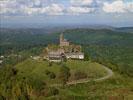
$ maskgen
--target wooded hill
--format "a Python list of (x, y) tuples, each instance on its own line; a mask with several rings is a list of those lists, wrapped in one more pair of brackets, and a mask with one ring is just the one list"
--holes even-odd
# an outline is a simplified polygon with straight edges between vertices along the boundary
[[(121, 73), (124, 73), (123, 72), (131, 76), (133, 75), (132, 72), (133, 72), (132, 68), (133, 64), (132, 59), (133, 61), (133, 46), (132, 48), (133, 42), (133, 34), (131, 33), (125, 32), (121, 32), (108, 29), (69, 29), (71, 30), (66, 30), (63, 32), (65, 37), (66, 38), (72, 43), (81, 45), (84, 47), (84, 51), (89, 57), (86, 56), (87, 60), (89, 58), (97, 61), (101, 63), (105, 64), (109, 63), (109, 66), (112, 65), (118, 66), (114, 68), (119, 68), (116, 70), (120, 70)], [(0, 36), (0, 53), (1, 55), (5, 54), (16, 53), (22, 51), (28, 51), (33, 54), (40, 54), (44, 48), (45, 47), (49, 44), (58, 44), (59, 40), (59, 37), (60, 33), (45, 34), (45, 31), (42, 29), (1, 29)]]

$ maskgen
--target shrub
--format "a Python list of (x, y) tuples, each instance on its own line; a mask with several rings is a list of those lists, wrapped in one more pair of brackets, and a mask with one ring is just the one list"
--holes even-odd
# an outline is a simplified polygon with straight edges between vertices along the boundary
[(56, 75), (52, 72), (51, 71), (49, 75), (50, 79), (55, 79), (56, 77)]
[(0, 95), (0, 100), (6, 100), (4, 96)]
[(52, 62), (49, 62), (49, 66), (51, 67), (52, 66)]
[(42, 91), (42, 95), (46, 97), (58, 95), (59, 94), (59, 90), (57, 88), (53, 87), (51, 88), (46, 88), (46, 89)]
[(28, 84), (30, 84), (33, 88), (34, 89), (38, 91), (42, 91), (41, 90), (45, 89), (46, 85), (47, 85), (44, 81), (37, 79), (30, 78), (29, 80), (28, 78), (28, 82), (27, 80)]
[(45, 70), (45, 74), (48, 75), (50, 74), (50, 71), (49, 70)]
[(74, 77), (76, 80), (83, 79), (87, 78), (87, 74), (85, 72), (77, 71), (74, 73)]
[(58, 95), (59, 94), (59, 90), (55, 88), (52, 88), (50, 92), (51, 92), (51, 95)]
[(71, 74), (70, 73), (70, 69), (64, 65), (60, 68), (59, 79), (64, 83), (62, 84), (66, 84), (66, 83), (68, 80)]
[(27, 94), (23, 94), (20, 96), (18, 96), (18, 100), (29, 100), (29, 98)]
[(53, 72), (48, 71), (50, 70), (45, 70), (45, 74), (48, 76), (49, 76), (50, 79), (55, 79), (56, 77), (55, 73)]
[(12, 71), (13, 75), (17, 75), (18, 70), (14, 68), (12, 68)]

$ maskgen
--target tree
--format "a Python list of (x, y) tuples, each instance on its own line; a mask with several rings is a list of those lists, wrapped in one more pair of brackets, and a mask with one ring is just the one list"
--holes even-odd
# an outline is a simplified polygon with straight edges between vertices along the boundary
[(64, 65), (62, 65), (61, 69), (60, 67), (59, 80), (60, 78), (63, 84), (64, 86), (68, 80), (70, 76), (70, 69)]
[(55, 79), (56, 77), (55, 73), (53, 72), (48, 71), (50, 70), (45, 70), (45, 74), (48, 76), (49, 76), (50, 79)]
[(49, 75), (50, 79), (55, 79), (56, 77), (55, 73), (51, 72), (50, 73)]
[(49, 62), (49, 66), (51, 67), (52, 66), (52, 62)]
[(51, 95), (58, 95), (59, 94), (59, 90), (56, 88), (52, 88), (51, 90), (50, 88)]
[(50, 74), (50, 71), (49, 70), (45, 70), (45, 74), (48, 75)]
[(85, 72), (77, 71), (74, 73), (74, 76), (76, 80), (83, 79), (87, 78), (87, 74)]
[(86, 61), (90, 60), (89, 55), (88, 53), (85, 53), (85, 59), (84, 60)]
[(42, 95), (46, 97), (54, 96), (59, 94), (59, 90), (57, 88), (53, 87), (48, 87), (50, 88), (46, 88), (46, 89), (42, 91)]

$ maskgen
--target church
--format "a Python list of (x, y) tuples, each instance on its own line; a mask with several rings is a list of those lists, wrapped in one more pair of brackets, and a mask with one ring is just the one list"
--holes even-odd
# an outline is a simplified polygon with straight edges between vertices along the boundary
[(60, 41), (59, 47), (57, 48), (55, 49), (57, 50), (51, 49), (48, 48), (48, 53), (47, 57), (48, 61), (53, 62), (59, 62), (63, 61), (64, 57), (66, 59), (76, 59), (83, 60), (84, 58), (84, 54), (85, 53), (81, 52), (81, 46), (79, 45), (70, 44), (70, 42), (64, 38), (63, 34), (61, 34), (60, 37), (59, 41)]
[(65, 39), (64, 38), (63, 34), (61, 34), (60, 37), (60, 46), (69, 46), (69, 42)]

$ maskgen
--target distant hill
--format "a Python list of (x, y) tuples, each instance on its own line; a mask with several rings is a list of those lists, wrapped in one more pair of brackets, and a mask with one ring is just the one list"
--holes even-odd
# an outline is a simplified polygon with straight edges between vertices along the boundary
[[(4, 49), (15, 49), (20, 50), (24, 49), (29, 48), (40, 46), (44, 46), (48, 44), (54, 43), (58, 43), (60, 41), (58, 41), (60, 33), (63, 32), (64, 28), (54, 32), (49, 32), (52, 34), (48, 34), (48, 32), (47, 30), (42, 28), (43, 29), (7, 29), (4, 28), (0, 29), (0, 40), (1, 54), (3, 51), (7, 51)], [(115, 30), (109, 29), (97, 29), (91, 28), (93, 29), (87, 28), (78, 28), (74, 29), (68, 29), (64, 31), (64, 34), (66, 38), (72, 42), (79, 44), (88, 45), (92, 44), (105, 45), (115, 45), (128, 46), (132, 46), (133, 44), (133, 34), (132, 34), (129, 32), (124, 32), (130, 29), (131, 30), (132, 28), (120, 28)], [(121, 30), (119, 29), (123, 29)], [(52, 29), (51, 31), (53, 31)], [(123, 33), (122, 31), (123, 30)]]
[(132, 34), (128, 32), (121, 32), (113, 30), (107, 29), (70, 29), (72, 30), (68, 30), (64, 31), (66, 38), (67, 38), (72, 42), (74, 42), (80, 44), (87, 45), (91, 44), (104, 45), (114, 45), (121, 46), (119, 45), (124, 46), (129, 46), (133, 45), (133, 34)]
[(121, 27), (119, 28), (115, 28), (115, 30), (123, 32), (129, 32), (133, 33), (133, 27)]

